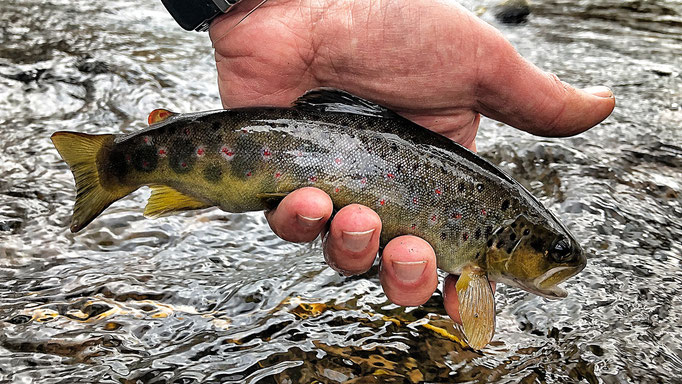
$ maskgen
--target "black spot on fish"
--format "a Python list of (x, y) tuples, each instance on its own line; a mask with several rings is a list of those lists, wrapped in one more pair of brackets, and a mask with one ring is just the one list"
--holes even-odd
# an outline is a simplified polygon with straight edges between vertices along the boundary
[[(254, 159), (257, 155), (262, 160), (261, 149), (261, 145), (257, 142), (256, 142), (252, 136), (244, 134), (239, 136), (234, 144), (235, 148), (235, 154), (231, 163), (231, 170), (234, 175), (240, 178), (245, 178), (250, 176), (250, 174), (248, 175), (254, 166)], [(309, 151), (306, 147), (300, 150), (304, 154)]]
[(523, 228), (525, 225), (524, 221), (523, 223), (522, 221), (519, 226), (521, 228)]
[(169, 151), (169, 164), (172, 170), (177, 173), (185, 173), (191, 170), (195, 162), (194, 149), (194, 145), (190, 140), (182, 138), (174, 140)]
[(414, 172), (417, 172), (419, 168), (419, 163), (415, 163), (412, 168)]
[[(205, 134), (202, 137), (202, 143), (208, 152), (214, 152), (219, 151), (223, 144), (224, 144), (221, 136), (221, 132), (219, 129), (211, 129), (209, 130), (204, 130)], [(212, 128), (217, 124), (220, 128), (220, 124), (217, 122), (213, 122)]]
[(542, 253), (544, 250), (544, 245), (543, 241), (539, 238), (537, 237), (533, 237), (530, 243), (531, 247), (536, 251), (540, 253)]
[(478, 183), (476, 186), (476, 189), (480, 192), (482, 192), (484, 189), (484, 185), (482, 183)]
[(398, 147), (397, 144), (392, 142), (391, 144), (390, 142), (390, 147), (393, 152), (398, 151)]
[(485, 232), (485, 236), (486, 238), (490, 236), (491, 235), (493, 230), (492, 225), (491, 227), (490, 225), (486, 227)]
[(506, 253), (510, 254), (512, 253), (514, 249), (514, 245), (512, 244), (511, 246), (506, 249)]
[(222, 169), (219, 165), (212, 164), (203, 169), (203, 176), (206, 180), (210, 182), (215, 183), (221, 180), (222, 176)]
[(447, 233), (443, 232), (440, 235), (441, 240), (446, 240), (447, 238)]
[(398, 163), (396, 167), (397, 172), (401, 172), (402, 168), (402, 164), (400, 163)]
[(221, 127), (221, 126), (220, 122), (216, 121), (214, 121), (211, 125), (211, 129), (214, 131), (219, 131)]
[(516, 239), (516, 235), (515, 233), (511, 233), (510, 236), (510, 240), (513, 241)]
[(133, 154), (132, 161), (134, 166), (136, 170), (143, 172), (151, 172), (156, 168), (158, 160), (157, 155), (156, 149), (152, 146), (142, 146), (137, 148)]
[(493, 241), (494, 240), (490, 239), (487, 241), (487, 247), (492, 247), (493, 243)]
[(463, 233), (462, 237), (463, 241), (467, 241), (469, 237), (468, 233), (464, 232), (466, 233)]
[(526, 236), (530, 234), (530, 230), (529, 229), (525, 229), (523, 233), (524, 236)]
[(505, 242), (502, 240), (501, 240), (496, 244), (496, 248), (501, 249), (503, 246), (504, 248)]
[(509, 208), (510, 204), (510, 201), (508, 200), (504, 200), (501, 206), (501, 210), (503, 211)]
[(128, 173), (128, 165), (125, 158), (123, 151), (119, 150), (114, 150), (109, 154), (108, 165), (108, 169), (111, 174), (120, 180)]
[(517, 225), (516, 222), (513, 222), (511, 225), (512, 228), (516, 228)]
[(466, 188), (465, 184), (466, 183), (462, 182), (460, 183), (459, 183), (458, 187), (458, 191), (460, 192), (464, 192)]
[(474, 236), (477, 241), (479, 239), (481, 235), (481, 231), (480, 227), (476, 229)]

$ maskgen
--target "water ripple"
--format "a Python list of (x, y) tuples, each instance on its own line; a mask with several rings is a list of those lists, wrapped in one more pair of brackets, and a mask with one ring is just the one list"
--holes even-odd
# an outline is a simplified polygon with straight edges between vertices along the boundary
[(585, 271), (564, 285), (571, 295), (563, 301), (549, 301), (500, 284), (497, 289), (497, 335), (481, 354), (461, 347), (461, 334), (446, 317), (439, 292), (419, 308), (401, 308), (388, 302), (381, 289), (376, 266), (360, 277), (342, 277), (324, 265), (320, 244), (289, 244), (272, 235), (261, 213), (232, 215), (213, 209), (150, 221), (141, 215), (150, 191), (144, 189), (115, 204), (78, 236), (68, 231), (73, 199), (73, 180), (48, 139), (52, 132), (64, 129), (95, 133), (132, 132), (145, 126), (146, 114), (159, 106), (183, 112), (220, 108), (210, 44), (205, 34), (185, 33), (175, 26), (158, 2), (112, 1), (106, 5), (83, 1), (10, 0), (0, 6), (0, 206), (0, 382), (236, 383), (275, 382), (540, 382), (639, 383), (678, 382), (682, 364), (682, 297), (679, 293), (682, 273), (681, 141), (682, 101), (682, 8), (679, 1), (536, 1), (526, 25), (499, 25), (490, 11), (493, 1), (462, 2), (501, 29), (523, 55), (579, 87), (604, 82), (618, 95), (618, 108), (608, 120), (595, 129), (570, 139), (543, 139), (524, 134), (484, 118), (478, 139), (482, 154), (503, 167), (560, 216), (581, 241), (590, 258)]

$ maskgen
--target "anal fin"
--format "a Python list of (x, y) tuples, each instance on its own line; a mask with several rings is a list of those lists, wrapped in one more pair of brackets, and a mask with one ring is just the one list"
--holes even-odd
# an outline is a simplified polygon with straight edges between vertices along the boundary
[(476, 350), (479, 350), (486, 346), (492, 339), (495, 327), (495, 310), (494, 295), (491, 287), (484, 270), (478, 266), (470, 264), (464, 267), (456, 284), (456, 288), (459, 302), (459, 312), (463, 325), (464, 333), (467, 339), (469, 346)]
[(207, 208), (211, 205), (184, 194), (170, 187), (163, 185), (152, 185), (152, 194), (145, 208), (144, 216), (154, 218), (175, 212)]

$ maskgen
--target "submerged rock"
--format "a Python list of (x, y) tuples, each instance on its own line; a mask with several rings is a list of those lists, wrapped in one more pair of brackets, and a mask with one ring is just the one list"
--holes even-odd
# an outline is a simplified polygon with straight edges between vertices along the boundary
[(528, 0), (506, 0), (496, 5), (493, 10), (496, 18), (499, 21), (506, 24), (518, 24), (525, 23), (530, 12), (530, 4)]

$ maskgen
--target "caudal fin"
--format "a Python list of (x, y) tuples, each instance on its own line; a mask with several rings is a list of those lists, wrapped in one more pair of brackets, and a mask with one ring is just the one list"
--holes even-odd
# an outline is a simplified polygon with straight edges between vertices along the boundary
[(74, 233), (79, 231), (87, 225), (107, 207), (117, 200), (132, 192), (134, 188), (119, 186), (114, 186), (106, 188), (102, 185), (102, 178), (97, 163), (100, 152), (113, 144), (114, 135), (109, 134), (103, 135), (92, 135), (81, 133), (61, 131), (54, 133), (50, 138), (63, 159), (69, 166), (74, 176), (77, 192), (70, 229)]

